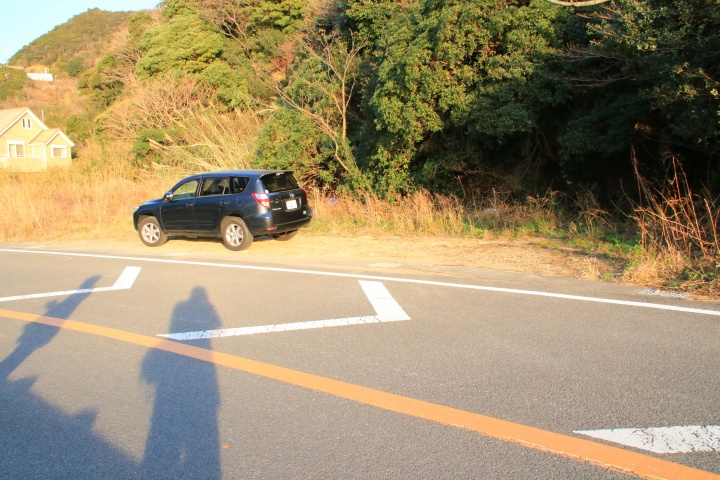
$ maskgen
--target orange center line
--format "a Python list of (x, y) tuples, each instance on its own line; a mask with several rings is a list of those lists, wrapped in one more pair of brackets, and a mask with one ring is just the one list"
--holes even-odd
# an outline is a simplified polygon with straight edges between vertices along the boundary
[(42, 324), (64, 329), (103, 337), (169, 352), (335, 396), (386, 410), (472, 431), (493, 438), (579, 461), (648, 479), (687, 480), (720, 480), (720, 475), (686, 466), (643, 454), (582, 439), (424, 401), (406, 397), (274, 365), (159, 338), (96, 325), (20, 312), (0, 310), (0, 317)]

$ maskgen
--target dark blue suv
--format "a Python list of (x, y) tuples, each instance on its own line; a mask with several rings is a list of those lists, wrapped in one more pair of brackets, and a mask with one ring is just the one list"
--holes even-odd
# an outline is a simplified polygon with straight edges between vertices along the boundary
[(289, 240), (295, 235), (298, 229), (308, 224), (312, 218), (312, 210), (308, 203), (306, 191), (299, 186), (291, 171), (267, 170), (238, 170), (193, 175), (180, 181), (160, 199), (149, 201), (137, 207), (133, 215), (134, 226), (144, 244), (151, 246), (163, 245), (169, 236), (204, 237), (221, 237), (225, 246), (231, 250), (243, 250), (251, 245), (255, 236), (270, 235), (279, 240)]

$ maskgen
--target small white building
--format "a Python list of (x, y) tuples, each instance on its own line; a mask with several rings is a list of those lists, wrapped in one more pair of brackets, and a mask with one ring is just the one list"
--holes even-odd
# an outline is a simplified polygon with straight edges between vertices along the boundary
[(53, 74), (49, 73), (27, 73), (27, 76), (32, 80), (36, 81), (40, 81), (53, 82), (54, 78)]

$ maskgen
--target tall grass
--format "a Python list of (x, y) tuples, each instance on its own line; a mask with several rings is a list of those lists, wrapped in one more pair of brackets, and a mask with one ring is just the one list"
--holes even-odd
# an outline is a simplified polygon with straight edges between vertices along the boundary
[[(623, 279), (630, 282), (717, 294), (720, 257), (717, 226), (720, 221), (720, 211), (715, 199), (690, 193), (681, 173), (677, 174), (664, 190), (646, 189), (646, 202), (636, 206), (634, 220), (643, 238), (642, 248), (612, 245), (612, 240), (602, 240), (612, 232), (607, 216), (592, 198), (583, 200), (581, 211), (570, 218), (560, 207), (555, 194), (516, 202), (499, 198), (462, 200), (452, 196), (435, 194), (422, 190), (392, 202), (381, 199), (371, 193), (356, 196), (340, 195), (312, 188), (308, 192), (316, 216), (306, 232), (344, 236), (395, 234), (484, 238), (502, 236), (506, 238), (531, 235), (549, 238), (602, 255), (612, 255), (628, 266)], [(93, 239), (114, 240), (135, 239), (130, 216), (135, 206), (149, 199), (157, 198), (190, 170), (198, 171), (237, 166), (219, 163), (188, 165), (181, 167), (139, 168), (131, 161), (129, 143), (115, 142), (103, 147), (95, 142), (78, 150), (79, 158), (71, 167), (38, 173), (16, 173), (0, 170), (0, 201), (5, 206), (0, 211), (0, 241), (8, 242)], [(218, 129), (220, 138), (228, 133), (222, 125)], [(211, 134), (212, 129), (198, 135)]]
[(431, 193), (423, 189), (391, 202), (381, 199), (371, 193), (366, 193), (358, 197), (339, 196), (318, 190), (311, 190), (311, 203), (317, 215), (314, 229), (333, 234), (362, 234), (385, 233), (483, 237), (495, 235), (508, 235), (513, 236), (546, 232), (558, 225), (560, 220), (544, 199), (529, 198), (526, 203), (494, 202), (491, 207), (480, 201), (463, 202), (458, 197)]
[[(182, 166), (142, 169), (134, 166), (128, 154), (129, 143), (116, 142), (104, 147), (94, 143), (79, 150), (79, 159), (71, 167), (38, 173), (14, 173), (0, 170), (0, 200), (6, 207), (0, 211), (0, 241), (26, 241), (39, 239), (126, 238), (132, 230), (130, 218), (133, 208), (146, 200), (159, 197), (175, 182), (189, 173), (224, 168), (238, 168), (237, 163), (217, 161), (208, 164), (185, 162)], [(357, 196), (337, 195), (310, 188), (308, 193), (316, 215), (310, 231), (340, 235), (377, 234), (410, 234), (484, 237), (488, 235), (538, 233), (552, 229), (559, 221), (544, 200), (532, 199), (524, 204), (496, 203), (494, 208), (478, 203), (463, 203), (457, 197), (434, 194), (421, 190), (394, 202), (385, 201), (370, 193)]]
[(254, 113), (238, 111), (229, 113), (220, 113), (210, 108), (198, 112), (188, 111), (182, 120), (175, 122), (182, 142), (166, 145), (153, 145), (162, 152), (169, 164), (185, 167), (185, 171), (205, 171), (250, 168), (250, 159), (255, 152), (257, 136), (260, 128), (260, 120)]
[(5, 206), (0, 211), (0, 241), (33, 241), (37, 240), (99, 238), (115, 240), (125, 238), (132, 229), (131, 218), (132, 208), (143, 201), (161, 196), (173, 179), (171, 173), (149, 174), (130, 167), (125, 157), (126, 148), (119, 143), (105, 150), (96, 145), (83, 149), (80, 154), (87, 159), (76, 162), (69, 168), (58, 168), (38, 173), (16, 173), (0, 170), (0, 201)]
[(681, 290), (695, 290), (707, 293), (720, 293), (720, 201), (707, 190), (702, 190), (699, 194), (694, 192), (678, 159), (671, 157), (664, 184), (654, 186), (640, 175), (636, 164), (636, 174), (643, 198), (635, 207), (634, 219), (642, 236), (643, 253), (628, 270), (626, 276), (637, 281), (660, 283)]

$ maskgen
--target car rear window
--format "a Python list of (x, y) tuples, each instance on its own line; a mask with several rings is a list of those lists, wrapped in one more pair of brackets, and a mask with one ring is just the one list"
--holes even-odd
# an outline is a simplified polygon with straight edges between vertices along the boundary
[(262, 181), (265, 186), (265, 190), (269, 193), (298, 189), (299, 185), (291, 172), (280, 172), (274, 174), (266, 175), (261, 178)]

